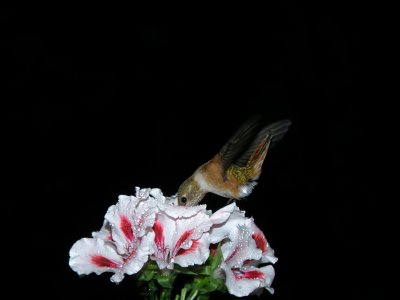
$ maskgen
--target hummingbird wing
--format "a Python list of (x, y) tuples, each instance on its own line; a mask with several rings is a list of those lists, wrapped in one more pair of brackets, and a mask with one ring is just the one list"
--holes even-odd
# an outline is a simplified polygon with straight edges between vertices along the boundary
[(288, 130), (291, 124), (290, 120), (285, 119), (273, 123), (265, 127), (258, 132), (247, 149), (241, 153), (241, 155), (232, 163), (240, 167), (246, 166), (249, 161), (255, 153), (256, 150), (259, 154), (276, 145), (283, 137)]
[(251, 142), (252, 142), (259, 131), (260, 125), (261, 116), (255, 116), (245, 121), (222, 148), (219, 153), (221, 161), (222, 167), (222, 173), (224, 174), (226, 170), (242, 156), (244, 151), (248, 148)]

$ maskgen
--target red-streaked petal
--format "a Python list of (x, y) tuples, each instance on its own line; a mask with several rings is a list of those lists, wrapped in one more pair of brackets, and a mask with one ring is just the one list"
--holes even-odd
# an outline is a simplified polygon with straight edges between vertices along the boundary
[(192, 243), (188, 249), (181, 248), (178, 253), (174, 258), (174, 262), (182, 267), (186, 267), (191, 266), (197, 264), (202, 265), (208, 258), (210, 253), (209, 246), (209, 233), (204, 233), (201, 238), (197, 240), (193, 240)]
[(260, 259), (262, 254), (260, 249), (256, 248), (256, 244), (251, 235), (250, 227), (243, 225), (238, 225), (231, 230), (229, 237), (230, 241), (223, 244), (221, 248), (225, 262), (228, 266), (237, 267), (242, 265), (245, 260), (256, 260)]
[(153, 228), (153, 230), (155, 234), (154, 241), (156, 245), (157, 249), (164, 249), (164, 230), (163, 225), (160, 221), (156, 220), (154, 223)]
[(103, 268), (117, 268), (121, 265), (120, 264), (112, 260), (100, 255), (92, 255), (91, 258), (91, 263), (98, 267)]
[(240, 251), (240, 246), (237, 244), (236, 244), (233, 250), (234, 251), (231, 251), (230, 255), (225, 260), (225, 262), (229, 263), (230, 260), (234, 258), (235, 258), (236, 254), (237, 256), (238, 251)]
[(252, 238), (255, 240), (257, 248), (260, 249), (264, 254), (267, 250), (267, 242), (265, 237), (263, 233), (261, 232), (256, 232), (258, 233), (253, 233)]
[(195, 229), (191, 229), (184, 232), (179, 238), (175, 245), (172, 254), (173, 252), (173, 256), (176, 254), (181, 247), (183, 243), (187, 241), (191, 236), (194, 230)]
[[(207, 259), (209, 254), (209, 237), (208, 232), (212, 224), (209, 216), (202, 207), (198, 207), (194, 210), (189, 209), (190, 214), (185, 207), (179, 207), (169, 204), (164, 204), (163, 209), (157, 213), (155, 223), (153, 230), (155, 234), (154, 247), (155, 252), (152, 258), (156, 261), (160, 269), (168, 268), (172, 270), (174, 263), (184, 267), (191, 265), (204, 263)], [(199, 240), (198, 245), (195, 241)], [(173, 210), (172, 213), (169, 209)]]
[(244, 279), (258, 279), (263, 280), (265, 277), (263, 272), (256, 270), (245, 270), (243, 271), (237, 268), (236, 269), (232, 269), (232, 271), (234, 275), (237, 280)]
[(176, 255), (176, 256), (183, 255), (187, 255), (187, 254), (195, 252), (199, 244), (199, 242), (198, 240), (194, 240), (191, 245), (190, 248), (186, 249), (180, 248), (182, 249), (179, 249)]
[(75, 243), (70, 250), (70, 259), (69, 264), (72, 269), (79, 274), (88, 274), (93, 273), (100, 274), (107, 271), (116, 272), (122, 267), (124, 262), (122, 257), (117, 252), (113, 242), (111, 242), (97, 238), (83, 238)]
[(152, 245), (154, 242), (154, 232), (150, 232), (141, 238), (141, 242), (138, 248), (134, 251), (132, 253), (124, 262), (124, 272), (129, 275), (137, 273), (143, 266), (147, 262), (149, 255), (153, 253), (153, 249)]
[(229, 293), (239, 297), (247, 296), (259, 288), (264, 288), (268, 290), (273, 293), (271, 286), (274, 276), (274, 270), (272, 266), (267, 266), (260, 268), (253, 267), (239, 268), (231, 268), (226, 263), (222, 263), (220, 268), (224, 271), (226, 280), (225, 282), (228, 289)]
[(132, 227), (132, 223), (130, 221), (126, 216), (122, 215), (120, 218), (120, 228), (123, 233), (128, 241), (132, 242), (134, 239), (134, 235)]
[(253, 232), (252, 236), (256, 243), (258, 250), (259, 248), (262, 252), (261, 262), (268, 262), (275, 263), (279, 259), (274, 255), (274, 251), (270, 246), (263, 232), (257, 227), (252, 218), (251, 218), (247, 220), (246, 221), (246, 225), (251, 227)]

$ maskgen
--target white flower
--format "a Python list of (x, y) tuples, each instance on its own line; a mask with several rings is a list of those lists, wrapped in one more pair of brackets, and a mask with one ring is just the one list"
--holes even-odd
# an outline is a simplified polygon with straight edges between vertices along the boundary
[(228, 237), (231, 230), (240, 224), (244, 224), (245, 220), (246, 220), (245, 216), (245, 212), (240, 210), (235, 203), (231, 203), (231, 204), (224, 207), (220, 209), (213, 214), (212, 214), (210, 218), (213, 224), (210, 233), (210, 243), (217, 243), (223, 240)]
[(84, 238), (76, 242), (72, 247), (70, 251), (70, 267), (79, 274), (89, 274), (93, 272), (99, 274), (106, 272), (111, 272), (116, 273), (110, 278), (114, 282), (119, 282), (124, 278), (124, 274), (130, 275), (136, 273), (141, 269), (153, 250), (152, 244), (154, 239), (154, 232), (151, 230), (155, 220), (155, 215), (157, 210), (156, 201), (150, 195), (151, 189), (137, 190), (136, 196), (119, 196), (119, 200), (117, 204), (112, 206), (108, 209), (102, 229), (98, 232), (92, 234), (93, 238)]
[(261, 262), (265, 263), (269, 262), (275, 264), (278, 260), (278, 258), (274, 256), (274, 251), (270, 246), (266, 239), (264, 234), (256, 225), (253, 218), (249, 218), (251, 219), (246, 220), (246, 225), (250, 227), (252, 232), (252, 237), (255, 241), (256, 243), (256, 247), (262, 251), (262, 253)]
[(71, 248), (69, 264), (73, 270), (80, 274), (112, 272), (111, 281), (118, 283), (124, 278), (125, 274), (131, 275), (137, 273), (150, 258), (155, 261), (160, 269), (173, 269), (175, 264), (184, 267), (204, 264), (210, 255), (210, 244), (221, 243), (223, 260), (216, 273), (222, 275), (225, 280), (229, 293), (239, 297), (248, 295), (258, 289), (267, 289), (273, 293), (271, 286), (275, 274), (274, 269), (271, 265), (277, 261), (273, 251), (262, 232), (255, 224), (253, 218), (245, 218), (245, 212), (238, 208), (235, 203), (226, 206), (214, 213), (207, 211), (205, 205), (189, 207), (174, 205), (177, 196), (165, 197), (159, 189), (144, 189), (136, 188), (136, 196), (120, 196), (117, 204), (110, 207), (107, 211), (103, 225), (100, 231), (92, 233), (92, 238), (84, 238), (76, 242)]
[(268, 265), (258, 268), (259, 263), (275, 263), (277, 260), (272, 249), (267, 242), (263, 233), (255, 224), (253, 218), (244, 218), (244, 212), (239, 210), (234, 203), (225, 207), (214, 213), (211, 217), (213, 224), (210, 236), (210, 240), (214, 243), (222, 241), (222, 251), (224, 260), (219, 268), (223, 273), (229, 293), (239, 297), (246, 296), (260, 288), (266, 288), (273, 294), (271, 286), (275, 273), (272, 266)]
[(203, 264), (207, 259), (209, 255), (209, 230), (212, 224), (209, 215), (206, 214), (205, 205), (190, 207), (175, 206), (167, 203), (158, 203), (159, 211), (156, 216), (156, 220), (153, 227), (154, 233), (154, 254), (150, 257), (156, 261), (160, 269), (173, 269), (173, 264), (175, 263), (183, 267), (190, 266), (196, 264)]

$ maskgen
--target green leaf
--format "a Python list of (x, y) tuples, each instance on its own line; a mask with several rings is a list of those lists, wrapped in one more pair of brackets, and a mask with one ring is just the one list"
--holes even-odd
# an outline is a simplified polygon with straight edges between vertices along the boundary
[(176, 277), (176, 273), (174, 272), (170, 272), (172, 273), (161, 274), (157, 274), (156, 273), (155, 278), (160, 286), (164, 288), (171, 289), (173, 285), (173, 283)]
[(223, 279), (208, 278), (207, 282), (206, 282), (201, 286), (199, 290), (201, 294), (207, 294), (212, 292), (218, 290), (222, 291), (225, 287), (225, 283)]
[(145, 271), (143, 272), (142, 272), (138, 275), (137, 280), (142, 281), (149, 281), (153, 279), (156, 273), (155, 271)]
[(136, 275), (137, 280), (140, 281), (149, 281), (153, 279), (156, 274), (160, 272), (155, 262), (149, 261)]
[(223, 260), (223, 257), (221, 247), (219, 243), (218, 246), (217, 251), (215, 256), (212, 256), (210, 255), (204, 266), (203, 264), (202, 268), (197, 269), (197, 273), (202, 275), (213, 276), (215, 271), (221, 264)]
[(214, 270), (218, 268), (221, 264), (223, 260), (223, 256), (221, 248), (221, 244), (219, 242), (216, 255), (213, 257), (211, 262), (211, 266)]
[(179, 265), (175, 265), (174, 267), (174, 271), (178, 272), (177, 273), (189, 275), (196, 275), (200, 274), (198, 270), (202, 270), (204, 268), (203, 266), (199, 267), (195, 266), (197, 267), (188, 268), (190, 267), (180, 267)]

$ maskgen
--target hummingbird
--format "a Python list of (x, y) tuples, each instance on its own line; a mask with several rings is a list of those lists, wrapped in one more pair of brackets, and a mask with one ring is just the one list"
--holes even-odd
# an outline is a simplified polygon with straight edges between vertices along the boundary
[(198, 204), (204, 197), (208, 193), (212, 193), (231, 200), (239, 200), (249, 196), (254, 188), (261, 173), (263, 163), (269, 149), (276, 145), (277, 142), (281, 140), (291, 125), (291, 121), (287, 119), (281, 120), (265, 126), (260, 126), (260, 117), (258, 116), (246, 120), (213, 158), (196, 169), (194, 173), (181, 184), (177, 193), (178, 205), (183, 206), (193, 206)]

